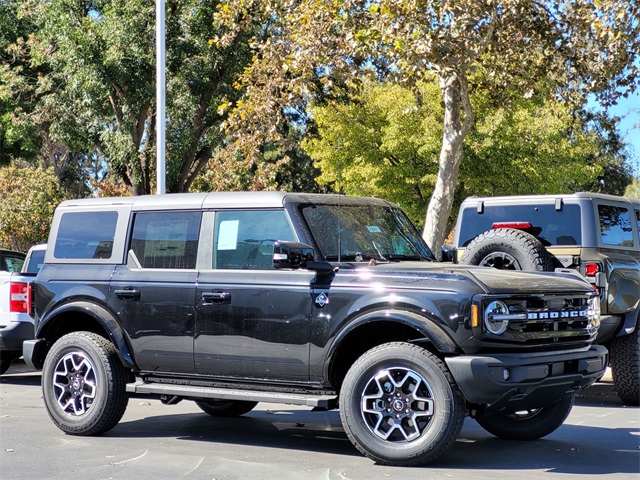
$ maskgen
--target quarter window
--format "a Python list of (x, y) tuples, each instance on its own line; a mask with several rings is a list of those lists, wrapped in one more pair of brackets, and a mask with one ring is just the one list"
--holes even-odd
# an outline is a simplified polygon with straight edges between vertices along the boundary
[(146, 268), (173, 269), (195, 269), (196, 265), (201, 212), (181, 211), (177, 212), (151, 212), (137, 213), (135, 217), (131, 245), (131, 250), (141, 267)]
[(107, 259), (111, 258), (118, 214), (113, 211), (103, 211), (101, 212), (73, 212), (65, 213), (61, 218), (54, 248), (54, 257), (62, 259)]
[(246, 211), (224, 211), (216, 213), (213, 267), (219, 269), (273, 269), (273, 245), (276, 240), (287, 241), (295, 241), (296, 237), (286, 214), (283, 210), (248, 210)]
[(628, 209), (609, 205), (599, 205), (598, 207), (601, 238), (602, 243), (606, 245), (632, 247), (634, 246), (633, 233), (631, 215)]

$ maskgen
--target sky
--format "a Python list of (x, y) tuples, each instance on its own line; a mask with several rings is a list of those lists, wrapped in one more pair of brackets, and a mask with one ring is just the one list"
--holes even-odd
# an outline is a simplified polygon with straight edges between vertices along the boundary
[(619, 130), (626, 143), (629, 145), (631, 166), (634, 168), (634, 173), (636, 177), (640, 178), (640, 92), (636, 91), (635, 94), (619, 101), (617, 106), (610, 109), (610, 113), (616, 116), (620, 117)]

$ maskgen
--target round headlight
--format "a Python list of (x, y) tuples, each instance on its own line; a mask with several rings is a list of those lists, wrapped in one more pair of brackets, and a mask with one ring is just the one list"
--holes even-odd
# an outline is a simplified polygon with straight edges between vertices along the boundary
[(484, 315), (484, 320), (485, 326), (488, 332), (495, 335), (501, 335), (507, 330), (509, 323), (509, 319), (504, 317), (509, 316), (509, 310), (506, 304), (501, 301), (493, 301), (485, 308)]

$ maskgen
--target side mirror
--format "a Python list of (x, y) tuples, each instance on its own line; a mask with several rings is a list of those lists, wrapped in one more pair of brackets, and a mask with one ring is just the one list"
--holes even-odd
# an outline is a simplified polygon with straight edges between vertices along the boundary
[(297, 242), (281, 241), (274, 242), (273, 265), (275, 269), (305, 269), (314, 271), (320, 276), (325, 276), (330, 275), (336, 271), (336, 268), (329, 263), (324, 261), (314, 261), (315, 253), (311, 246)]
[(456, 263), (456, 249), (451, 245), (442, 245), (441, 249), (440, 260), (442, 262), (451, 262)]
[(280, 241), (274, 242), (273, 265), (275, 269), (307, 269), (307, 262), (313, 262), (315, 253), (313, 249), (309, 246), (298, 242)]

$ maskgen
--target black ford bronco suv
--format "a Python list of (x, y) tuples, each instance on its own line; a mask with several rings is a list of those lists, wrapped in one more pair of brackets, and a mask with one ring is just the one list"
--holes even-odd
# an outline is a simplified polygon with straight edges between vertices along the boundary
[(44, 402), (52, 421), (63, 431), (75, 435), (95, 435), (113, 428), (121, 419), (130, 396), (155, 397), (167, 404), (190, 399), (211, 416), (235, 416), (247, 413), (259, 402), (305, 405), (319, 410), (339, 408), (345, 432), (358, 450), (383, 465), (420, 465), (433, 460), (454, 442), (468, 413), (486, 430), (505, 439), (537, 439), (559, 428), (571, 410), (575, 393), (589, 386), (604, 373), (608, 359), (605, 347), (591, 345), (599, 328), (599, 302), (595, 291), (580, 275), (501, 271), (479, 267), (465, 267), (437, 262), (413, 225), (398, 207), (380, 199), (270, 192), (223, 192), (65, 201), (56, 209), (44, 263), (29, 293), (36, 326), (35, 339), (26, 343), (23, 354), (30, 365), (41, 370)]
[(596, 193), (577, 193), (566, 195), (542, 195), (495, 197), (472, 197), (465, 200), (460, 208), (455, 231), (454, 245), (457, 249), (457, 260), (462, 264), (491, 266), (500, 269), (546, 271), (569, 269), (579, 272), (589, 281), (598, 293), (601, 304), (601, 324), (596, 342), (605, 345), (610, 353), (610, 364), (617, 394), (625, 404), (640, 406), (640, 327), (638, 323), (640, 311), (640, 200)]

